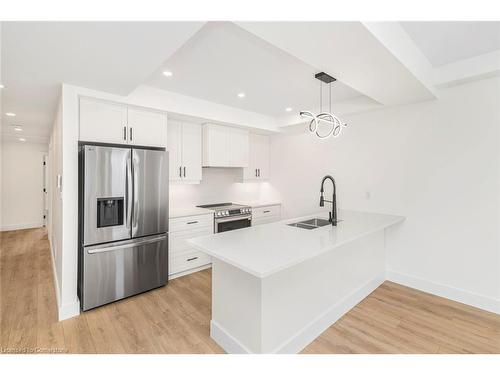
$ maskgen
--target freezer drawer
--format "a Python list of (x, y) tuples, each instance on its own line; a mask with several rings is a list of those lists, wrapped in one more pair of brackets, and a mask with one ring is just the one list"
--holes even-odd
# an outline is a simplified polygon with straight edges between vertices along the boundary
[(168, 282), (168, 243), (167, 234), (145, 237), (138, 239), (85, 247), (83, 249), (83, 297), (81, 303), (82, 310), (86, 310), (164, 285)]

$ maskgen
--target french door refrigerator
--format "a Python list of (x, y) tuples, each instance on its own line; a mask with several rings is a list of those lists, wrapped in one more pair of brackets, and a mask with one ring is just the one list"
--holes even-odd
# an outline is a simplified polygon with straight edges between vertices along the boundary
[(168, 282), (168, 153), (163, 149), (157, 149), (114, 147), (87, 144), (80, 146), (79, 155), (79, 240), (80, 244), (78, 290), (82, 310), (86, 310), (164, 285)]

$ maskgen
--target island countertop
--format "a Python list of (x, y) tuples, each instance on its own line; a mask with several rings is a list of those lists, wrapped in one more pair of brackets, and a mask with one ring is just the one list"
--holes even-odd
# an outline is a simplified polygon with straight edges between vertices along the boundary
[(327, 213), (323, 212), (306, 216), (263, 225), (194, 238), (188, 241), (195, 247), (211, 256), (247, 272), (259, 278), (263, 278), (334, 249), (342, 245), (372, 233), (376, 232), (403, 221), (405, 217), (401, 216), (343, 210), (339, 210), (338, 215), (339, 221), (336, 227), (330, 225), (310, 230), (285, 225), (311, 218), (328, 218)]

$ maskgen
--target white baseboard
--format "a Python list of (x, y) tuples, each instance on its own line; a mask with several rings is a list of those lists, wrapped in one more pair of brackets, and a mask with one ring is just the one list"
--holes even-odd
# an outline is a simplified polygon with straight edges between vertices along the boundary
[(80, 303), (78, 299), (77, 300), (68, 304), (62, 305), (64, 306), (59, 306), (58, 311), (58, 315), (59, 321), (60, 321), (71, 318), (80, 314)]
[[(324, 331), (365, 298), (377, 288), (386, 280), (383, 274), (368, 282), (344, 298), (321, 314), (315, 319), (289, 339), (276, 348), (272, 353), (283, 354), (298, 353), (320, 335)], [(211, 319), (211, 336), (227, 353), (234, 354), (250, 354), (252, 352), (230, 334), (219, 324)]]
[(386, 280), (383, 274), (366, 283), (331, 307), (324, 312), (288, 340), (273, 351), (273, 353), (283, 354), (298, 353), (314, 340), (323, 332), (354, 307), (382, 284)]
[(493, 313), (500, 314), (500, 300), (474, 293), (460, 289), (426, 280), (413, 276), (392, 271), (386, 271), (386, 279), (393, 282), (445, 298), (485, 310)]
[(50, 251), (52, 263), (54, 285), (56, 297), (56, 301), (58, 309), (59, 309), (60, 303), (60, 289), (58, 280), (57, 275), (57, 271), (55, 262), (54, 253), (51, 240), (49, 238), (49, 243), (50, 247), (49, 251)]
[(200, 266), (195, 268), (180, 272), (172, 274), (169, 275), (169, 280), (172, 280), (176, 278), (180, 277), (196, 272), (201, 271), (206, 269), (211, 268), (211, 263), (206, 265)]
[(216, 322), (213, 320), (211, 320), (210, 325), (210, 334), (213, 339), (228, 353), (233, 354), (252, 354), (252, 352), (224, 329)]
[(51, 259), (52, 260), (53, 276), (57, 307), (58, 311), (58, 317), (59, 321), (60, 321), (76, 316), (80, 314), (80, 304), (78, 299), (74, 302), (61, 306), (60, 297), (60, 288), (57, 276), (57, 271), (55, 262), (54, 253), (52, 246), (52, 241), (49, 239)]
[(25, 223), (17, 224), (3, 225), (0, 230), (1, 231), (8, 231), (21, 230), (26, 229), (39, 228), (44, 226), (44, 222), (34, 222), (30, 223)]

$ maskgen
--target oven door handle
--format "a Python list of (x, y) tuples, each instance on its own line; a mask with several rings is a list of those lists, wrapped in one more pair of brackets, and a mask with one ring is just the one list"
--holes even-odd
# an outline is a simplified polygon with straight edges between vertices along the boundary
[(215, 221), (217, 223), (221, 223), (234, 221), (245, 220), (251, 220), (253, 216), (249, 215), (245, 215), (243, 216), (236, 216), (224, 218), (216, 218)]

